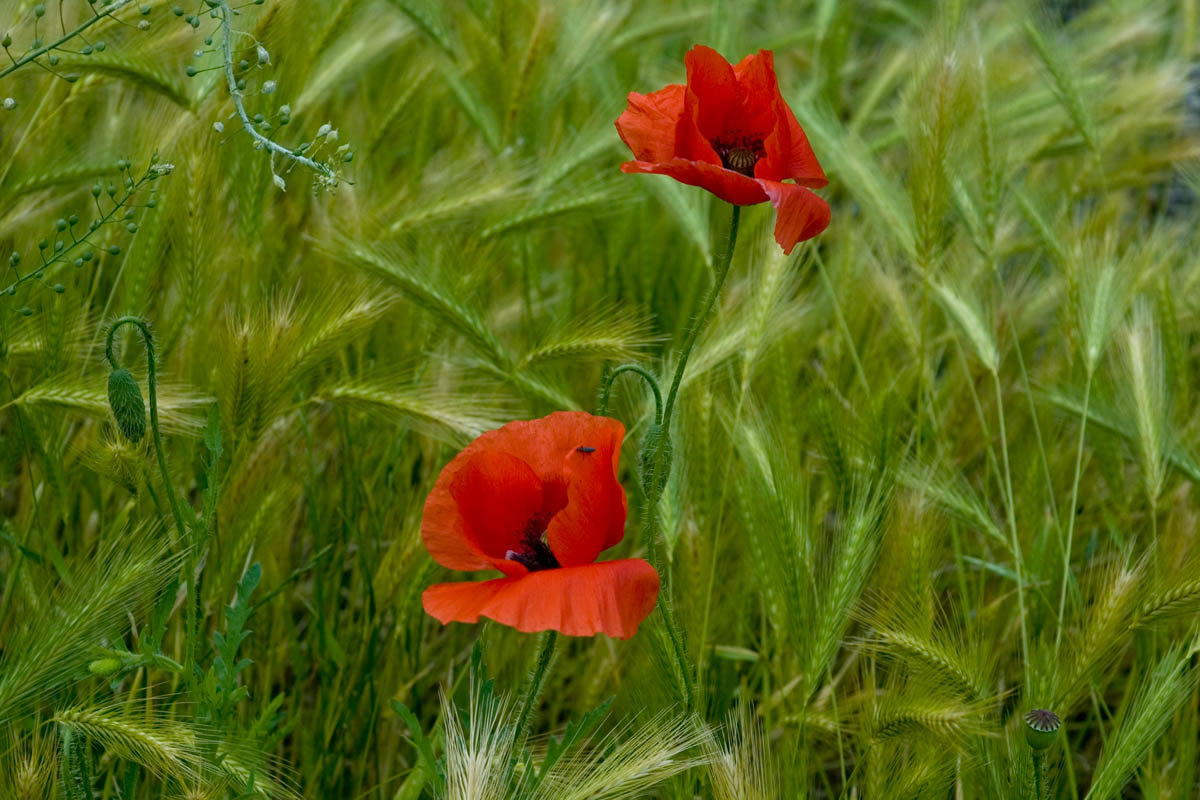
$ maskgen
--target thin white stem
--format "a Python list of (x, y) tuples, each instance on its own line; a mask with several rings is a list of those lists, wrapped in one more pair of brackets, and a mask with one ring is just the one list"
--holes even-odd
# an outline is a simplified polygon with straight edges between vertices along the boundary
[(269, 151), (292, 160), (329, 178), (334, 178), (334, 173), (331, 168), (293, 151), (277, 143), (260, 133), (245, 110), (241, 91), (238, 87), (234, 72), (232, 36), (232, 11), (227, 0), (220, 0), (224, 69), (229, 92), (233, 101), (238, 116), (244, 128), (252, 138)]

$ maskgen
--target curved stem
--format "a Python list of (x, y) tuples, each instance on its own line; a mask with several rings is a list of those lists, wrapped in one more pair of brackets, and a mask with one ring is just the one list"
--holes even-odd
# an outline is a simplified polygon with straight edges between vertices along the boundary
[(119, 369), (120, 365), (113, 353), (113, 340), (118, 329), (127, 324), (135, 326), (142, 334), (147, 351), (148, 391), (151, 428), (157, 458), (166, 493), (181, 543), (187, 554), (184, 567), (186, 571), (185, 578), (188, 586), (185, 645), (186, 659), (184, 673), (185, 679), (191, 680), (194, 672), (195, 645), (199, 624), (196, 555), (188, 534), (175, 490), (168, 471), (160, 433), (157, 409), (156, 384), (156, 362), (152, 335), (144, 322), (135, 316), (124, 316), (115, 321), (110, 328), (106, 340), (105, 355), (113, 370)]
[(607, 416), (613, 385), (617, 377), (624, 372), (632, 372), (641, 376), (649, 386), (653, 393), (655, 401), (655, 424), (661, 424), (663, 417), (663, 402), (661, 392), (656, 379), (649, 371), (637, 364), (626, 364), (613, 369), (607, 376), (603, 382), (597, 405), (597, 411), (600, 416)]
[(155, 354), (152, 335), (144, 322), (137, 317), (125, 316), (116, 320), (109, 330), (106, 341), (105, 356), (114, 370), (119, 369), (120, 365), (113, 353), (113, 339), (118, 329), (127, 324), (134, 325), (142, 333), (147, 351), (147, 356), (149, 409), (153, 440), (165, 489), (179, 535), (181, 543), (187, 543), (187, 531), (176, 494), (167, 467), (164, 449), (162, 444), (157, 410)]
[(218, 6), (221, 10), (221, 25), (223, 36), (223, 64), (227, 85), (238, 116), (244, 129), (257, 142), (267, 150), (292, 160), (329, 178), (334, 178), (334, 173), (330, 168), (283, 146), (261, 134), (245, 110), (241, 92), (238, 88), (234, 70), (232, 38), (232, 10), (227, 0), (220, 0)]

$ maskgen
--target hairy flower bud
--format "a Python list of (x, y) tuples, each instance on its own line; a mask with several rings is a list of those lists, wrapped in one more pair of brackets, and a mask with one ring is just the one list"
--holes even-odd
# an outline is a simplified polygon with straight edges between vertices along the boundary
[(118, 671), (121, 667), (121, 660), (109, 657), (94, 660), (88, 664), (88, 670), (92, 673), (98, 675), (108, 675)]
[(132, 443), (138, 443), (145, 435), (146, 423), (146, 411), (140, 389), (128, 369), (120, 368), (110, 372), (108, 384), (108, 396), (110, 405), (119, 430), (123, 437)]

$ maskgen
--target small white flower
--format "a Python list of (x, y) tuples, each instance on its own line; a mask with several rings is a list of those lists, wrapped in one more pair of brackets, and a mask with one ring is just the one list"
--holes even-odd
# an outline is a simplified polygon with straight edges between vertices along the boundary
[(260, 66), (270, 64), (270, 56), (268, 51), (261, 45), (257, 45), (257, 59)]
[(267, 95), (272, 94), (276, 91), (276, 82), (272, 80), (268, 80), (263, 84), (262, 89), (262, 93)]
[(286, 191), (286, 186), (285, 182), (283, 178), (277, 174), (273, 174), (273, 180), (276, 186), (282, 191)]
[(150, 26), (150, 22), (147, 20), (142, 20), (138, 22), (137, 27), (139, 30), (144, 31), (149, 30)]
[(219, 133), (223, 133), (225, 129), (224, 124), (219, 121), (215, 121), (212, 126), (215, 132)]
[(326, 135), (327, 140), (331, 143), (336, 142), (338, 139), (339, 133), (337, 129), (331, 129)]
[(316, 133), (317, 137), (323, 137), (327, 135), (332, 129), (332, 127), (328, 122), (319, 127), (317, 134)]
[(11, 97), (5, 97), (3, 101), (2, 100), (2, 105), (5, 110), (14, 110), (17, 104), (15, 100)]
[(291, 108), (289, 104), (285, 104), (280, 106), (278, 112), (281, 116), (290, 117), (291, 113)]
[(161, 163), (153, 166), (151, 171), (161, 176), (170, 175), (175, 168), (175, 165), (168, 163)]

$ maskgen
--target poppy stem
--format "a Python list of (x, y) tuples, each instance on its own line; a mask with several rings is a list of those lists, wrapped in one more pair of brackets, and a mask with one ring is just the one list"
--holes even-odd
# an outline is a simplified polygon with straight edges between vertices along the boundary
[[(683, 347), (672, 381), (661, 420), (661, 431), (650, 463), (649, 478), (646, 483), (647, 489), (645, 543), (650, 564), (663, 576), (664, 569), (658, 547), (658, 507), (665, 481), (661, 477), (664, 471), (670, 435), (670, 420), (688, 360), (704, 324), (715, 306), (731, 265), (739, 227), (740, 206), (733, 205), (727, 246), (717, 266), (716, 278), (699, 315), (694, 318), (685, 336)], [(667, 595), (670, 585), (669, 581), (664, 581), (665, 589), (658, 606), (670, 639), (681, 677), (687, 710), (694, 710), (695, 693), (692, 673), (687, 661), (683, 633), (675, 619), (672, 603)]]
[(518, 750), (524, 745), (534, 710), (538, 704), (554, 654), (558, 636), (556, 631), (548, 631), (542, 639), (540, 648), (526, 685), (522, 707), (518, 718), (517, 733)]
[(177, 495), (169, 473), (161, 437), (157, 406), (156, 385), (156, 360), (152, 334), (144, 321), (134, 316), (123, 316), (115, 321), (107, 333), (105, 355), (113, 370), (120, 369), (120, 365), (113, 351), (113, 340), (118, 329), (125, 325), (133, 325), (142, 334), (147, 352), (147, 377), (150, 421), (155, 451), (165, 490), (179, 536), (180, 546), (186, 551), (185, 574), (188, 587), (186, 625), (186, 653), (185, 674), (189, 679), (193, 676), (194, 655), (199, 626), (198, 606), (199, 600), (196, 584), (196, 554), (186, 526)]
[(1045, 780), (1044, 771), (1044, 753), (1035, 749), (1032, 753), (1032, 757), (1034, 769), (1035, 794), (1036, 800), (1045, 800), (1045, 795), (1044, 784)]
[[(701, 312), (693, 321), (686, 335), (679, 362), (668, 393), (662, 421), (663, 428), (669, 431), (669, 424), (679, 390), (689, 357), (698, 337), (699, 333), (715, 305), (730, 267), (738, 233), (740, 217), (740, 206), (733, 206), (727, 247), (717, 267), (717, 276)], [(659, 453), (664, 449), (660, 442)]]
[(155, 352), (151, 333), (143, 321), (134, 316), (125, 316), (116, 320), (109, 330), (106, 341), (106, 357), (113, 369), (119, 369), (120, 365), (113, 353), (113, 339), (118, 329), (127, 324), (134, 325), (142, 333), (147, 351), (147, 375), (150, 421), (156, 454), (166, 492), (180, 537), (181, 544), (187, 543), (187, 532), (175, 490), (166, 466), (166, 460), (161, 440), (157, 409)]
[(607, 416), (613, 385), (617, 377), (624, 372), (633, 372), (641, 376), (649, 386), (653, 393), (655, 401), (655, 424), (660, 426), (663, 418), (663, 403), (661, 391), (655, 378), (649, 371), (637, 364), (625, 364), (612, 369), (602, 382), (597, 404), (597, 413), (601, 416)]

